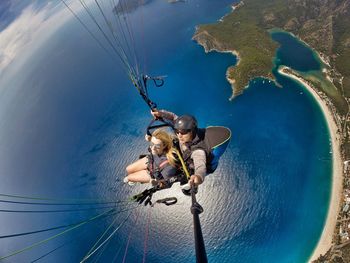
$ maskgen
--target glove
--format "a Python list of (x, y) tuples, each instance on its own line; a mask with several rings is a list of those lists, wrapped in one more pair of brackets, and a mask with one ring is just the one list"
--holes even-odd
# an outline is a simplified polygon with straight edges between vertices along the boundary
[(144, 205), (146, 206), (149, 205), (147, 204), (152, 205), (152, 203), (151, 201), (153, 193), (156, 192), (156, 188), (145, 189), (142, 193), (133, 196), (132, 195), (131, 200), (139, 203), (140, 204), (141, 204), (145, 201)]
[(152, 185), (152, 186), (157, 187), (160, 189), (170, 188), (168, 187), (170, 187), (168, 182), (166, 180), (162, 179), (158, 180), (154, 179), (150, 179), (152, 180), (150, 181)]

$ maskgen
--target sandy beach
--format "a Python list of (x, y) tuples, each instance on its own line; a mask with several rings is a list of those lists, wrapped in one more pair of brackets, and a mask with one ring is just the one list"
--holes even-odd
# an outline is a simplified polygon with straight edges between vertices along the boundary
[(343, 174), (342, 176), (343, 162), (340, 152), (340, 142), (339, 137), (337, 133), (338, 128), (334, 119), (333, 114), (331, 110), (326, 103), (310, 85), (303, 79), (299, 77), (289, 73), (282, 71), (287, 67), (283, 67), (277, 71), (281, 74), (289, 77), (297, 81), (303, 85), (313, 96), (317, 101), (321, 108), (327, 121), (330, 132), (332, 144), (333, 160), (333, 167), (332, 184), (331, 197), (330, 204), (327, 217), (323, 231), (317, 245), (308, 261), (310, 262), (317, 259), (320, 255), (320, 254), (324, 254), (328, 251), (332, 244), (332, 237), (335, 229), (339, 206), (341, 199)]

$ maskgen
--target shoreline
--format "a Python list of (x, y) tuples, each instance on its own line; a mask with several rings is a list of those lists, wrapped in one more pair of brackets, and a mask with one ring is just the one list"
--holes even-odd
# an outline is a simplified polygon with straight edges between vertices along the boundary
[[(270, 30), (270, 32), (281, 32), (290, 34), (291, 36), (301, 43), (306, 47), (310, 49), (315, 51), (316, 49), (311, 46), (299, 36), (291, 32), (284, 29), (275, 28), (275, 29)], [(321, 52), (317, 51), (316, 54), (317, 55), (316, 58), (318, 60), (328, 67), (329, 68), (331, 68), (330, 61), (329, 63), (329, 58), (324, 54)]]
[(291, 73), (283, 71), (290, 68), (287, 67), (281, 67), (278, 71), (280, 74), (286, 76), (295, 80), (304, 86), (312, 95), (316, 100), (321, 108), (326, 119), (330, 134), (331, 138), (332, 146), (332, 160), (333, 164), (332, 175), (332, 182), (331, 195), (326, 221), (322, 233), (314, 250), (311, 256), (309, 257), (308, 262), (311, 262), (318, 259), (321, 254), (323, 255), (331, 248), (332, 244), (333, 234), (335, 230), (337, 221), (338, 211), (341, 199), (342, 189), (343, 189), (342, 184), (343, 176), (342, 172), (343, 168), (343, 162), (340, 151), (340, 139), (337, 133), (338, 127), (334, 119), (333, 113), (329, 108), (326, 103), (314, 89), (314, 88), (303, 79)]
[(213, 48), (207, 51), (205, 47), (205, 46), (198, 42), (202, 47), (204, 47), (206, 53), (208, 53), (214, 51), (220, 53), (229, 53), (235, 57), (236, 57), (236, 64), (233, 65), (227, 68), (226, 73), (226, 79), (229, 83), (231, 86), (232, 95), (229, 97), (229, 101), (231, 101), (235, 98), (234, 87), (236, 80), (229, 77), (229, 72), (231, 67), (237, 67), (239, 64), (241, 59), (239, 54), (238, 51), (234, 50), (220, 50), (216, 48)]
[(212, 52), (212, 51), (220, 53), (229, 53), (235, 57), (236, 57), (236, 63), (233, 65), (227, 68), (226, 73), (226, 79), (229, 83), (231, 86), (232, 95), (229, 97), (229, 101), (232, 101), (235, 97), (234, 90), (235, 80), (229, 77), (229, 72), (231, 67), (236, 67), (239, 65), (241, 58), (239, 53), (235, 50), (220, 50), (217, 48), (213, 48), (209, 49), (199, 41), (197, 41), (199, 45), (203, 47), (206, 53)]

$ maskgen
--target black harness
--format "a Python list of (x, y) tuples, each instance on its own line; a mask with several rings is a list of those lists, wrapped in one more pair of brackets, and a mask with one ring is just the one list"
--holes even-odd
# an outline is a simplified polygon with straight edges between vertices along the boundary
[(191, 157), (192, 153), (196, 150), (202, 150), (205, 152), (206, 156), (207, 171), (210, 172), (211, 170), (210, 164), (213, 157), (212, 154), (211, 150), (208, 145), (206, 141), (207, 139), (205, 135), (206, 133), (206, 129), (197, 129), (195, 137), (190, 143), (186, 143), (186, 147), (187, 147), (182, 153), (183, 158), (191, 174), (195, 173), (194, 172), (194, 165), (193, 161)]

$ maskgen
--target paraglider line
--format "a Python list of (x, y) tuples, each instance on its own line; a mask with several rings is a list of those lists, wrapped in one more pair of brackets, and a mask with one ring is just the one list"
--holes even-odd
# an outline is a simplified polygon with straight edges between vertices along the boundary
[[(104, 19), (108, 29), (109, 29), (112, 35), (117, 47), (119, 47), (119, 52), (123, 55), (125, 60), (128, 61), (129, 61), (129, 59), (121, 43), (116, 37), (110, 23), (109, 22), (106, 16), (97, 0), (95, 0), (95, 2), (100, 12)], [(133, 69), (133, 73), (136, 74), (133, 68), (132, 68), (129, 63), (129, 68)]]
[(144, 246), (143, 261), (141, 262), (145, 263), (146, 261), (146, 259), (148, 244), (149, 233), (150, 223), (151, 209), (149, 209), (148, 213), (148, 217), (146, 226), (145, 231)]
[(113, 204), (117, 204), (127, 202), (129, 202), (125, 200), (117, 201), (103, 202), (85, 203), (57, 203), (39, 202), (30, 202), (14, 201), (4, 200), (0, 200), (1, 203), (21, 204), (24, 205), (45, 205), (50, 206), (54, 205), (59, 206), (73, 206), (80, 205), (78, 206), (85, 205), (100, 205)]
[(74, 204), (85, 204), (85, 202), (97, 202), (101, 204), (113, 203), (126, 202), (128, 202), (124, 200), (120, 201), (107, 201), (96, 199), (59, 199), (55, 198), (39, 197), (21, 196), (17, 195), (1, 194), (0, 192), (0, 196), (14, 198), (32, 200), (51, 201), (70, 202), (77, 202)]
[(128, 237), (128, 239), (126, 247), (124, 252), (123, 261), (121, 262), (125, 263), (126, 262), (126, 258), (128, 250), (129, 244), (130, 244), (131, 236), (132, 233), (134, 229), (134, 227), (137, 224), (140, 213), (140, 211), (137, 212), (139, 213), (137, 213), (135, 221), (134, 220), (134, 226), (133, 225), (131, 226), (130, 231)]
[(16, 255), (30, 250), (40, 245), (48, 242), (71, 231), (86, 224), (95, 220), (115, 210), (114, 208), (107, 211), (97, 215), (79, 224), (74, 226), (55, 235), (35, 243), (31, 245), (15, 251), (11, 253), (8, 255), (0, 257), (0, 260), (6, 259), (8, 258)]
[(73, 212), (88, 211), (92, 210), (101, 209), (113, 208), (116, 206), (112, 205), (114, 206), (96, 207), (89, 208), (73, 209), (54, 210), (12, 210), (0, 209), (0, 212), (5, 213), (54, 213)]
[(85, 0), (79, 0), (79, 1), (90, 17), (97, 27), (104, 37), (107, 42), (118, 56), (123, 63), (125, 67), (129, 72), (133, 72), (132, 68), (125, 58), (123, 58), (119, 52), (113, 44), (98, 22), (91, 12), (89, 8), (84, 1)]
[(113, 235), (122, 227), (129, 218), (131, 214), (130, 212), (128, 215), (110, 235), (96, 248), (95, 248), (97, 245), (107, 233), (112, 227), (115, 223), (117, 219), (116, 217), (114, 220), (98, 240), (90, 250), (86, 256), (85, 256), (81, 262), (81, 263), (86, 261), (89, 258), (96, 252), (104, 245), (108, 242)]
[(61, 0), (63, 3), (67, 8), (74, 16), (80, 23), (90, 35), (99, 45), (109, 56), (114, 62), (114, 56), (110, 54), (110, 52), (99, 40), (89, 29), (85, 24), (79, 17), (69, 6), (65, 1), (66, 0)]
[[(75, 223), (66, 225), (64, 225), (58, 226), (45, 229), (42, 229), (34, 231), (19, 233), (8, 235), (4, 235), (0, 236), (0, 239), (9, 238), (15, 237), (28, 235), (45, 232), (55, 230), (69, 227), (78, 225), (86, 221), (86, 220)], [(133, 207), (120, 211), (114, 212), (110, 214), (107, 214), (99, 218), (103, 218), (115, 215), (123, 212), (132, 210), (138, 207)]]

